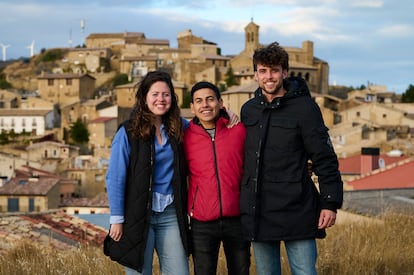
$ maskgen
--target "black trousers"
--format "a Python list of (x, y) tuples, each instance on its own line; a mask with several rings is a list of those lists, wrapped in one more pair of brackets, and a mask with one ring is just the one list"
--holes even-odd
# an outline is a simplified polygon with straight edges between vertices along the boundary
[(229, 275), (248, 275), (250, 266), (250, 242), (243, 239), (242, 237), (240, 219), (239, 217), (235, 218), (224, 218), (213, 221), (203, 222), (192, 219), (191, 222), (191, 233), (193, 245), (193, 258), (195, 275), (216, 275), (219, 251), (221, 242), (223, 243), (224, 252), (226, 257), (227, 267)]

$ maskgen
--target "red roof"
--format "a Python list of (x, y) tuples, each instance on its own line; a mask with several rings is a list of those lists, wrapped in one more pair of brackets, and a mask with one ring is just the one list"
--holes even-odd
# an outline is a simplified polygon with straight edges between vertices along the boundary
[[(343, 174), (361, 174), (361, 155), (357, 155), (345, 158), (340, 158), (338, 159), (339, 165), (339, 169), (342, 175)], [(389, 156), (385, 154), (380, 154), (379, 158), (384, 160), (385, 167), (386, 166), (395, 163), (408, 158), (407, 156), (403, 156), (397, 157), (393, 156)]]
[(414, 167), (414, 159), (407, 159), (400, 162), (397, 162), (392, 165), (387, 167), (383, 169), (378, 169), (358, 179), (348, 182), (348, 185), (352, 186), (354, 190), (362, 190), (385, 189), (410, 188), (414, 188), (414, 179), (413, 175)]
[(114, 117), (99, 117), (97, 118), (96, 118), (88, 123), (91, 123), (89, 124), (94, 123), (104, 123), (111, 120), (116, 119), (118, 118)]

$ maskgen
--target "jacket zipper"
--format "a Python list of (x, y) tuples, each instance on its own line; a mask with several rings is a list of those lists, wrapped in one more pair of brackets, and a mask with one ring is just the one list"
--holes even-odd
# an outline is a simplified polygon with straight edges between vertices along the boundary
[(224, 216), (223, 215), (222, 204), (221, 187), (221, 184), (220, 184), (218, 167), (217, 162), (217, 157), (215, 143), (215, 138), (211, 138), (212, 142), (213, 151), (214, 159), (215, 171), (217, 182), (217, 186), (218, 194), (220, 209), (220, 217)]
[(194, 209), (195, 203), (197, 197), (198, 191), (198, 185), (196, 188), (195, 194), (193, 199), (191, 208), (190, 213), (190, 217), (193, 217), (194, 213)]
[(150, 151), (150, 168), (151, 166), (150, 173), (151, 173), (149, 179), (149, 188), (148, 193), (149, 191), (149, 196), (147, 202), (147, 210), (153, 209), (152, 208), (152, 196), (153, 180), (154, 168), (155, 170), (154, 163), (154, 159), (155, 149), (153, 146), (153, 144), (151, 144)]

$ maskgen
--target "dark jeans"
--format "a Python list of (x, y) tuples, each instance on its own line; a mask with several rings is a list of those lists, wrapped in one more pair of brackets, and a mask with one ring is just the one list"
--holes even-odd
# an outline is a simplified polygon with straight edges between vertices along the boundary
[(194, 219), (191, 220), (192, 229), (191, 231), (193, 246), (193, 252), (194, 270), (196, 275), (216, 275), (219, 251), (221, 242), (223, 243), (227, 264), (228, 274), (233, 275), (238, 275), (249, 274), (250, 260), (250, 243), (242, 238), (241, 229), (240, 218), (223, 218), (218, 220), (206, 222), (201, 222)]

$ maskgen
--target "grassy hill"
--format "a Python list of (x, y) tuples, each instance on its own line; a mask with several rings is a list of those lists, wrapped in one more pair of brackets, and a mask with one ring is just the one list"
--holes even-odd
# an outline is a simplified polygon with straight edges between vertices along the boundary
[[(327, 230), (328, 236), (322, 240), (318, 240), (318, 251), (319, 255), (317, 268), (320, 275), (357, 274), (361, 275), (376, 274), (414, 274), (414, 217), (409, 215), (394, 214), (390, 213), (374, 220), (369, 218), (346, 218), (338, 216), (339, 220), (337, 225)], [(24, 241), (16, 241), (15, 247), (0, 255), (0, 274), (9, 275), (42, 274), (123, 274), (123, 268), (103, 255), (101, 247), (86, 246), (74, 247), (70, 250), (58, 250), (51, 248), (40, 247), (35, 244)], [(218, 269), (218, 274), (227, 274), (223, 252), (221, 251)], [(290, 274), (285, 253), (282, 253), (283, 274)], [(253, 256), (252, 258), (251, 274), (255, 275)], [(157, 263), (153, 274), (160, 274)]]

